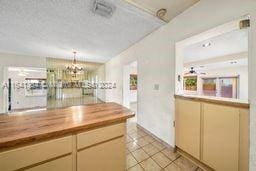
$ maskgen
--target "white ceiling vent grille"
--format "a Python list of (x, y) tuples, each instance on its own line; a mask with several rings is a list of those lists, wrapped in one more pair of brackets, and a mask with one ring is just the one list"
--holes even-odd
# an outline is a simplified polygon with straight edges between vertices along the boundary
[(95, 0), (93, 6), (93, 11), (94, 13), (104, 17), (110, 18), (113, 14), (115, 10), (115, 6), (112, 4), (104, 0)]

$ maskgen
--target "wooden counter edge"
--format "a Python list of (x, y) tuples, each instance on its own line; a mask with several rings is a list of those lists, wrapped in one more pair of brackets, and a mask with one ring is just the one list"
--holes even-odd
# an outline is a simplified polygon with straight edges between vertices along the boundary
[(221, 105), (234, 107), (241, 108), (249, 109), (250, 107), (249, 103), (235, 102), (222, 100), (216, 99), (204, 98), (193, 96), (178, 95), (174, 95), (175, 98), (178, 99), (182, 99), (194, 101), (209, 103)]
[(10, 149), (24, 146), (38, 143), (49, 140), (67, 136), (79, 133), (79, 132), (83, 132), (98, 128), (107, 126), (120, 123), (123, 122), (127, 121), (126, 120), (135, 116), (135, 113), (133, 112), (129, 114), (128, 115), (113, 119), (109, 120), (102, 121), (84, 125), (79, 126), (65, 129), (56, 131), (54, 131), (42, 134), (31, 136), (26, 137), (0, 143), (0, 152), (5, 151)]

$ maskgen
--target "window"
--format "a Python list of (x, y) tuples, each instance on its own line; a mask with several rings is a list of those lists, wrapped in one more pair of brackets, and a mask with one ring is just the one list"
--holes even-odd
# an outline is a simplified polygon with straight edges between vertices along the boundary
[(233, 98), (237, 98), (237, 93), (238, 89), (237, 86), (238, 78), (236, 77), (227, 77), (225, 78), (219, 78), (220, 86), (220, 97)]
[(191, 91), (197, 91), (197, 76), (185, 76), (184, 79), (184, 90)]
[(239, 77), (216, 77), (214, 78), (202, 78), (202, 95), (207, 96), (214, 96), (228, 98), (238, 98), (238, 83)]
[(217, 95), (216, 82), (216, 78), (203, 78), (202, 81), (202, 85), (203, 83), (202, 87), (202, 91), (203, 95), (208, 96), (215, 96)]

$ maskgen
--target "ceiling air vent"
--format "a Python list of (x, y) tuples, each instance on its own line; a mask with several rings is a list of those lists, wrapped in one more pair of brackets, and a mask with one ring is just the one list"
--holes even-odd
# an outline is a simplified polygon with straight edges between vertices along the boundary
[(112, 4), (104, 0), (95, 0), (93, 6), (93, 11), (94, 13), (104, 17), (110, 18), (113, 14), (115, 10), (115, 6)]

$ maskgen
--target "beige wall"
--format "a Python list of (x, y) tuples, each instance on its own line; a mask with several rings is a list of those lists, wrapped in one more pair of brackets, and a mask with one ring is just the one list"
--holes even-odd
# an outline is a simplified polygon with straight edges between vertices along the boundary
[[(175, 86), (175, 43), (179, 41), (233, 20), (249, 13), (255, 10), (256, 2), (255, 0), (203, 0), (181, 14), (166, 25), (162, 27), (106, 63), (106, 81), (113, 81), (117, 82), (118, 89), (106, 92), (106, 100), (122, 103), (122, 86), (123, 66), (134, 60), (138, 60), (138, 73), (139, 77), (138, 81), (138, 123), (153, 133), (157, 136), (171, 145), (174, 146), (174, 130), (172, 123), (174, 120), (174, 98), (173, 98)], [(154, 84), (159, 84), (160, 88), (158, 91), (153, 89)], [(255, 168), (255, 165), (250, 168)], [(252, 155), (256, 158), (255, 154)]]
[[(5, 77), (7, 77), (8, 76), (3, 74), (5, 74), (5, 68), (12, 66), (13, 67), (31, 67), (46, 68), (46, 58), (42, 57), (27, 56), (21, 55), (17, 55), (0, 53), (0, 80), (1, 86), (3, 82)], [(4, 112), (4, 110), (6, 106), (6, 104), (4, 104), (5, 101), (3, 93), (3, 89), (1, 87), (0, 92), (0, 113)]]

